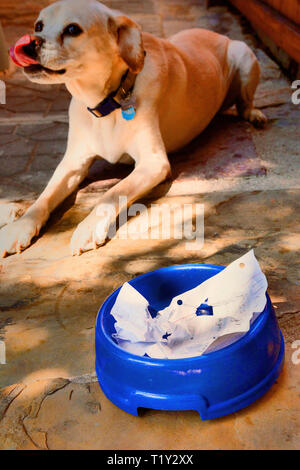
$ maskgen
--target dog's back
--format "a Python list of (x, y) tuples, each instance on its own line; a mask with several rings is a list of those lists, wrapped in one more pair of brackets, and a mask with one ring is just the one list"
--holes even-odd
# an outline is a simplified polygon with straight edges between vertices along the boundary
[(222, 35), (201, 29), (192, 29), (183, 31), (167, 39), (158, 39), (148, 34), (143, 35), (145, 46), (154, 56), (156, 62), (156, 69), (159, 76), (155, 78), (159, 83), (159, 97), (157, 101), (162, 135), (168, 151), (172, 151), (186, 144), (205, 128), (220, 108), (224, 100), (229, 86), (228, 79), (227, 48), (230, 40)]

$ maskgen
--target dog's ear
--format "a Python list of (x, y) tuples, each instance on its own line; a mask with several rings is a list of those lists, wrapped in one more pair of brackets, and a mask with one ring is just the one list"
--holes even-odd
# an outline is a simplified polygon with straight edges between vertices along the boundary
[(141, 30), (138, 24), (137, 24), (126, 16), (109, 17), (108, 27), (115, 37), (119, 48), (120, 55), (129, 68), (134, 73), (138, 73), (142, 70), (144, 63), (144, 51)]

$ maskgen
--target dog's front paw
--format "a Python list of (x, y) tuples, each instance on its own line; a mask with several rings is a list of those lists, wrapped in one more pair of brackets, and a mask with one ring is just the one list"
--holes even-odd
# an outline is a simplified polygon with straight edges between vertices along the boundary
[(10, 254), (19, 253), (30, 245), (31, 241), (34, 236), (38, 235), (41, 225), (38, 221), (31, 217), (24, 216), (14, 222), (10, 223), (4, 227), (0, 231), (0, 257), (4, 257)]
[(0, 228), (7, 224), (8, 224), (14, 221), (19, 217), (21, 216), (23, 211), (22, 207), (18, 204), (14, 203), (5, 203), (0, 205)]
[(91, 214), (79, 224), (73, 234), (71, 241), (71, 251), (72, 255), (79, 255), (84, 252), (95, 249), (105, 243), (108, 233), (110, 223), (108, 218), (102, 217), (97, 217), (93, 214)]

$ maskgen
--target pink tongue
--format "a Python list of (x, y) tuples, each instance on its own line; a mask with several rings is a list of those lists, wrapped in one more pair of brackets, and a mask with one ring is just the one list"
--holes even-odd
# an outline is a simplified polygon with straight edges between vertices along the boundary
[(9, 51), (11, 59), (19, 66), (22, 67), (26, 67), (34, 64), (38, 64), (38, 62), (34, 59), (25, 54), (23, 47), (31, 43), (31, 41), (35, 39), (28, 34), (23, 36), (17, 41), (17, 42), (14, 47), (11, 47)]

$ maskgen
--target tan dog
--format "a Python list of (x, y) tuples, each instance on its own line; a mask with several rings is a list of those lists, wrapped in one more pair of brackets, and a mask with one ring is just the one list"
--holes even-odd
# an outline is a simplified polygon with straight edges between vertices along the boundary
[[(27, 77), (32, 81), (40, 83), (64, 83), (72, 95), (69, 113), (69, 135), (66, 153), (44, 191), (37, 200), (20, 219), (5, 226), (0, 232), (0, 252), (2, 256), (20, 251), (29, 246), (33, 237), (37, 235), (51, 213), (84, 179), (96, 154), (112, 163), (119, 161), (123, 155), (130, 155), (135, 162), (135, 168), (132, 173), (106, 192), (92, 212), (79, 225), (72, 236), (71, 247), (73, 255), (95, 248), (105, 242), (109, 226), (118, 212), (124, 208), (119, 206), (119, 196), (126, 196), (129, 204), (160, 183), (168, 176), (170, 169), (167, 153), (185, 145), (204, 129), (220, 109), (225, 109), (236, 103), (239, 115), (255, 124), (263, 124), (267, 118), (258, 110), (253, 108), (253, 98), (259, 79), (259, 66), (255, 56), (246, 44), (206, 30), (194, 29), (181, 32), (168, 39), (159, 39), (147, 33), (142, 33), (137, 25), (121, 13), (111, 10), (94, 0), (64, 0), (53, 4), (41, 11), (35, 26), (35, 35), (25, 51), (28, 57), (32, 56), (31, 65), (24, 68)], [(94, 108), (112, 92), (121, 89), (127, 69), (130, 77), (135, 82), (132, 95), (136, 103), (136, 115), (130, 122), (122, 118), (122, 109), (117, 109), (104, 117), (97, 118), (87, 108)]]

